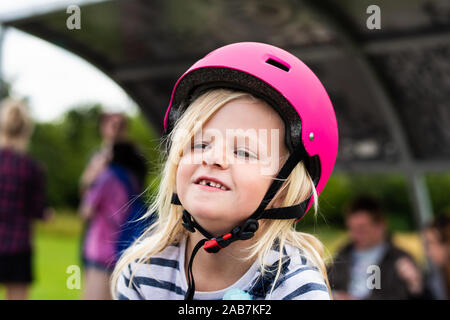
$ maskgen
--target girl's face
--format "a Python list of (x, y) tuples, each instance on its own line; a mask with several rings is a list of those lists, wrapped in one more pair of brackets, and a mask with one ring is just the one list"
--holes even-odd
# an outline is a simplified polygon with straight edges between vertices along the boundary
[[(277, 113), (269, 106), (263, 103), (241, 98), (228, 103), (216, 112), (213, 116), (193, 138), (191, 145), (186, 148), (182, 156), (178, 167), (176, 181), (176, 191), (184, 207), (195, 219), (202, 226), (212, 234), (223, 234), (244, 221), (256, 210), (263, 198), (288, 153), (287, 149), (284, 143), (284, 123)], [(210, 180), (214, 183), (211, 187)]]

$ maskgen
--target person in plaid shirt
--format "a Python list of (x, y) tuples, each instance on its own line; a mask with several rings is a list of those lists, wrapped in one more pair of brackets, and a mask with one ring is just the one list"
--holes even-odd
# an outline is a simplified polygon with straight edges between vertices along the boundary
[(5, 284), (7, 299), (26, 299), (28, 294), (28, 287), (32, 280), (32, 220), (40, 218), (46, 218), (45, 176), (40, 165), (26, 154), (27, 143), (31, 135), (33, 126), (26, 107), (22, 102), (8, 99), (3, 104), (0, 110), (0, 283)]

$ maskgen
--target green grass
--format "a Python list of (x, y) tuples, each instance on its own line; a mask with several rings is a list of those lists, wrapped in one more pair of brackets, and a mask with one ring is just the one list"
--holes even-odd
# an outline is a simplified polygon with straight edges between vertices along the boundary
[(67, 269), (70, 265), (77, 265), (81, 267), (78, 255), (79, 250), (78, 237), (69, 236), (63, 237), (51, 234), (42, 234), (37, 238), (36, 270), (36, 280), (32, 288), (31, 295), (31, 299), (79, 299), (80, 295), (80, 290), (67, 288), (67, 279), (71, 274), (66, 273)]
[[(49, 300), (65, 300), (80, 299), (81, 295), (81, 289), (69, 289), (67, 286), (67, 281), (70, 276), (67, 272), (67, 268), (72, 265), (76, 265), (81, 267), (80, 256), (80, 241), (82, 226), (82, 222), (74, 213), (67, 211), (61, 211), (56, 214), (54, 219), (46, 223), (38, 222), (35, 227), (35, 243), (34, 270), (35, 280), (31, 288), (30, 299)], [(320, 224), (315, 227), (305, 227), (299, 226), (299, 231), (306, 232), (314, 235), (320, 239), (324, 244), (326, 256), (330, 257), (348, 240), (345, 231), (324, 224)], [(419, 262), (423, 261), (423, 253), (419, 237), (416, 233), (411, 233), (399, 232), (394, 234), (394, 242), (398, 245), (412, 254)], [(0, 300), (4, 298), (4, 288), (0, 287)]]
[[(46, 223), (39, 222), (35, 224), (34, 263), (34, 274), (35, 280), (30, 289), (30, 299), (49, 300), (64, 300), (79, 299), (81, 294), (81, 290), (75, 289), (68, 289), (66, 283), (70, 274), (66, 273), (68, 265), (77, 265), (81, 267), (79, 256), (80, 248), (80, 238), (82, 223), (77, 216), (68, 212), (58, 212), (54, 219)], [(4, 299), (5, 293), (5, 289), (0, 287), (0, 299)]]
[(79, 299), (81, 294), (81, 289), (69, 289), (67, 286), (67, 279), (71, 276), (67, 272), (67, 268), (72, 265), (78, 265), (81, 269), (80, 252), (82, 222), (77, 215), (70, 212), (58, 212), (54, 219), (47, 223), (38, 223), (36, 227), (36, 244), (35, 269), (36, 280), (31, 291), (31, 299), (60, 299), (64, 300), (73, 299)]

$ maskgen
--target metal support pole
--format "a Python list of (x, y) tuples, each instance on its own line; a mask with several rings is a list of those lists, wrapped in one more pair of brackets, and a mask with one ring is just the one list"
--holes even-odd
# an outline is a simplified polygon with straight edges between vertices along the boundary
[(413, 204), (413, 208), (417, 225), (419, 230), (422, 230), (433, 218), (433, 212), (430, 198), (429, 193), (424, 174), (417, 172), (411, 172), (408, 176), (408, 182), (410, 190), (411, 198)]

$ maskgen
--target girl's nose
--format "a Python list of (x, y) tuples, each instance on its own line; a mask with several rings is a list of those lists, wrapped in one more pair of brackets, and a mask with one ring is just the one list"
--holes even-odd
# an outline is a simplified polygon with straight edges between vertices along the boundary
[(219, 146), (217, 147), (212, 147), (207, 149), (203, 152), (202, 159), (202, 165), (209, 165), (221, 167), (222, 169), (226, 169), (230, 166), (229, 165), (226, 152), (224, 147)]

